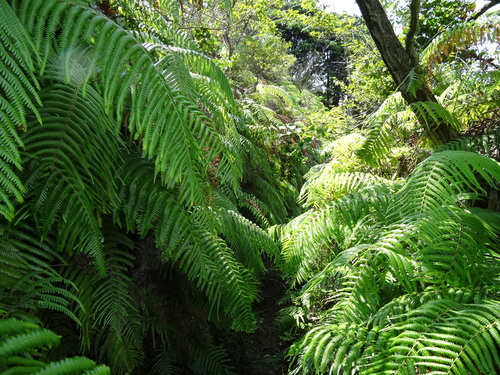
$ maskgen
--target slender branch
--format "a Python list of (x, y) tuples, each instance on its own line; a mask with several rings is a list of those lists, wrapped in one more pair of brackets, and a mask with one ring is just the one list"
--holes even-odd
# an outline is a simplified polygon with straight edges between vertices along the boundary
[(491, 0), (488, 4), (484, 5), (478, 12), (472, 15), (472, 17), (470, 17), (470, 20), (475, 20), (477, 19), (488, 10), (494, 6), (498, 5), (500, 4), (500, 0)]

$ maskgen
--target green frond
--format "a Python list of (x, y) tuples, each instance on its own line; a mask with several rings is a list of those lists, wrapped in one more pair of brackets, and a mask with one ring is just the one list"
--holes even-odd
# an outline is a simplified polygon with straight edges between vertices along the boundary
[[(219, 89), (231, 108), (234, 104), (227, 80), (220, 69), (209, 59), (194, 51), (158, 44), (141, 44), (132, 33), (121, 28), (104, 16), (84, 7), (78, 7), (78, 12), (71, 2), (54, 1), (45, 2), (43, 6), (25, 1), (21, 10), (27, 14), (24, 22), (34, 37), (36, 48), (44, 53), (45, 62), (41, 66), (42, 73), (48, 63), (48, 56), (59, 52), (51, 50), (57, 23), (65, 24), (57, 38), (57, 50), (63, 51), (84, 45), (87, 57), (84, 61), (87, 74), (81, 84), (85, 93), (89, 82), (97, 81), (102, 90), (105, 113), (113, 112), (119, 123), (123, 120), (146, 157), (155, 162), (155, 170), (163, 184), (170, 188), (180, 184), (184, 189), (179, 201), (188, 205), (202, 203), (209, 191), (205, 177), (209, 162), (219, 155), (231, 152), (224, 145), (220, 128), (231, 128), (235, 125), (230, 121), (217, 125), (200, 108), (194, 82), (190, 77), (191, 71), (217, 81)], [(217, 101), (215, 92), (212, 97)], [(239, 173), (233, 173), (236, 179)]]
[(292, 346), (289, 357), (297, 362), (292, 374), (350, 373), (354, 371), (370, 374), (410, 374), (431, 372), (436, 374), (497, 373), (497, 350), (499, 321), (498, 302), (484, 298), (498, 294), (498, 242), (499, 230), (497, 213), (477, 208), (467, 208), (467, 202), (480, 199), (487, 185), (494, 189), (500, 177), (500, 166), (495, 161), (475, 153), (460, 151), (442, 151), (434, 154), (419, 164), (403, 184), (396, 184), (390, 187), (382, 185), (343, 197), (297, 218), (279, 232), (283, 242), (284, 269), (299, 283), (305, 282), (294, 301), (309, 315), (312, 326), (301, 340)]
[(221, 309), (233, 320), (232, 329), (251, 332), (255, 329), (255, 319), (251, 305), (258, 297), (257, 282), (253, 275), (240, 263), (236, 260), (233, 252), (221, 238), (203, 229), (199, 229), (195, 234), (197, 243), (191, 248), (189, 252), (179, 253), (175, 251), (167, 255), (179, 263), (180, 269), (187, 274), (189, 280), (196, 281), (198, 287), (208, 298), (212, 307), (214, 316), (218, 315)]
[(364, 356), (369, 356), (376, 351), (375, 341), (378, 333), (376, 329), (369, 330), (366, 326), (343, 323), (341, 324), (324, 325), (311, 329), (303, 339), (308, 345), (304, 347), (301, 341), (293, 345), (288, 355), (292, 359), (300, 358), (300, 365), (290, 373), (295, 375), (302, 374), (344, 374), (355, 373), (361, 364), (365, 362)]
[[(234, 326), (238, 329), (251, 330), (254, 322), (251, 306), (257, 295), (256, 281), (249, 271), (237, 260), (234, 253), (221, 238), (212, 232), (216, 227), (217, 213), (209, 208), (193, 208), (191, 215), (180, 205), (174, 191), (169, 190), (154, 180), (153, 174), (154, 166), (149, 162), (131, 154), (126, 160), (125, 166), (120, 172), (120, 180), (124, 182), (119, 194), (122, 202), (126, 202), (120, 210), (116, 211), (115, 217), (119, 220), (122, 209), (127, 228), (133, 231), (137, 229), (140, 235), (145, 236), (150, 230), (155, 232), (158, 246), (163, 252), (165, 257), (177, 263), (181, 270), (186, 273), (190, 281), (196, 282), (198, 288), (206, 294), (216, 315), (222, 310), (235, 320)], [(260, 236), (251, 241), (266, 239), (265, 233), (256, 228)], [(251, 249), (258, 252), (258, 246)]]
[(495, 181), (500, 180), (500, 166), (495, 161), (475, 153), (460, 151), (444, 151), (432, 155), (419, 165), (405, 183), (401, 190), (397, 192), (394, 202), (388, 212), (388, 216), (394, 219), (407, 217), (411, 219), (415, 215), (425, 215), (432, 212), (436, 219), (441, 212), (443, 217), (447, 216), (446, 211), (451, 206), (462, 203), (467, 194), (472, 194), (471, 198), (485, 193), (482, 180), (490, 186), (495, 187)]
[(79, 357), (65, 358), (56, 362), (46, 363), (42, 361), (45, 357), (38, 351), (59, 345), (60, 341), (60, 337), (50, 330), (42, 328), (34, 324), (27, 323), (13, 318), (0, 319), (0, 373), (5, 375), (12, 374), (35, 374), (39, 375), (44, 374), (89, 374), (110, 375), (109, 367), (101, 365), (96, 365), (94, 361), (84, 357)]
[(99, 350), (100, 360), (108, 363), (114, 374), (125, 374), (129, 373), (139, 365), (143, 361), (145, 354), (136, 344), (130, 341), (119, 332), (112, 330), (108, 330), (104, 329), (98, 333), (96, 340)]
[(384, 180), (379, 177), (369, 173), (351, 172), (336, 173), (335, 169), (329, 164), (318, 166), (315, 171), (308, 173), (306, 182), (303, 186), (299, 197), (307, 207), (315, 206), (335, 200), (345, 195), (363, 190), (382, 182), (389, 184), (391, 181)]
[(235, 211), (223, 209), (219, 209), (220, 224), (218, 229), (234, 251), (237, 259), (247, 268), (251, 270), (258, 275), (265, 269), (262, 257), (264, 254), (275, 260), (279, 259), (280, 252), (274, 241), (269, 236), (265, 231)]
[(412, 374), (417, 369), (423, 372), (432, 372), (438, 374), (472, 374), (497, 373), (500, 358), (496, 346), (500, 337), (499, 302), (487, 300), (472, 304), (463, 304), (447, 299), (443, 299), (428, 302), (406, 314), (404, 320), (385, 330), (390, 337), (388, 351), (379, 357), (375, 357), (372, 364), (366, 373), (373, 374)]
[[(80, 374), (85, 373), (88, 371), (95, 371), (96, 363), (93, 361), (85, 357), (74, 357), (70, 358), (66, 358), (59, 361), (50, 363), (42, 369), (36, 372), (36, 375), (48, 375), (57, 373), (62, 375), (69, 374)], [(109, 368), (99, 367), (99, 373), (109, 374)]]
[(44, 106), (40, 111), (44, 124), (32, 124), (23, 138), (25, 145), (26, 172), (25, 185), (29, 190), (28, 199), (34, 210), (34, 215), (43, 237), (53, 230), (57, 232), (59, 241), (58, 246), (72, 252), (76, 250), (91, 254), (100, 273), (104, 271), (104, 265), (98, 215), (107, 212), (115, 200), (113, 181), (118, 156), (115, 137), (116, 125), (109, 116), (105, 115), (102, 106), (102, 97), (93, 89), (88, 87), (85, 99), (81, 96), (78, 88), (67, 85), (55, 84), (46, 88), (41, 94)]
[(221, 347), (214, 347), (210, 350), (203, 350), (193, 354), (195, 359), (191, 367), (195, 373), (202, 374), (209, 374), (232, 375), (236, 374), (230, 369), (228, 363), (227, 354), (225, 350)]
[(157, 375), (179, 375), (180, 371), (175, 360), (169, 352), (164, 350), (155, 357), (154, 361), (154, 365), (151, 370), (151, 373)]
[(360, 192), (347, 195), (316, 210), (311, 210), (298, 217), (286, 225), (283, 235), (283, 250), (284, 270), (298, 283), (306, 280), (323, 265), (329, 262), (341, 251), (374, 238), (378, 235), (377, 222), (385, 219), (385, 212), (390, 202), (391, 187), (384, 184), (380, 184)]
[(256, 92), (253, 96), (259, 101), (264, 103), (269, 102), (277, 106), (284, 112), (288, 111), (293, 107), (293, 103), (289, 93), (284, 89), (278, 86), (266, 84), (261, 83), (256, 86)]
[[(436, 124), (445, 123), (452, 129), (459, 131), (461, 130), (461, 125), (456, 117), (449, 111), (439, 103), (431, 102), (417, 102), (411, 104), (412, 110), (416, 113), (418, 117), (423, 119), (427, 122), (428, 127)], [(432, 131), (434, 129), (428, 128)]]
[(491, 158), (495, 157), (495, 151), (499, 144), (500, 146), (500, 129), (498, 129), (492, 133), (474, 137), (467, 137), (457, 138), (445, 144), (439, 146), (434, 149), (433, 152), (450, 151), (462, 151), (475, 152), (487, 156)]
[(404, 119), (407, 121), (401, 121), (401, 112), (406, 113), (404, 100), (401, 94), (398, 92), (387, 98), (377, 111), (370, 116), (367, 121), (368, 134), (366, 136), (364, 144), (357, 153), (362, 159), (370, 165), (376, 165), (385, 160), (387, 156), (397, 139), (401, 137), (399, 133), (404, 132), (405, 127), (404, 123), (411, 119)]
[(184, 33), (176, 28), (180, 15), (180, 10), (179, 3), (174, 0), (149, 1), (139, 4), (132, 0), (120, 0), (116, 2), (130, 28), (142, 32), (151, 38), (152, 35), (164, 44), (169, 45), (173, 45), (194, 50), (196, 50), (196, 43)]
[(422, 85), (425, 81), (425, 77), (421, 72), (420, 74), (414, 69), (416, 68), (412, 68), (406, 77), (401, 84), (403, 90), (410, 93), (411, 94), (415, 97), (416, 96), (416, 92)]
[(58, 345), (60, 341), (60, 337), (51, 331), (46, 329), (43, 329), (34, 324), (29, 323), (13, 318), (0, 319), (0, 337), (2, 337), (0, 345), (0, 364), (4, 365), (7, 358), (12, 355), (26, 352), (30, 353), (40, 347)]
[(435, 38), (423, 52), (421, 58), (422, 64), (430, 67), (436, 65), (444, 60), (453, 53), (463, 48), (467, 48), (473, 45), (479, 45), (485, 43), (497, 43), (500, 39), (500, 28), (498, 23), (485, 20), (485, 22), (475, 21), (458, 23), (456, 26), (449, 28)]
[(46, 363), (42, 351), (60, 344), (61, 337), (48, 329), (42, 328), (35, 324), (28, 323), (14, 318), (4, 318), (0, 320), (0, 373), (5, 375), (12, 374), (82, 374), (109, 375), (110, 372), (108, 367), (101, 365), (96, 365), (94, 361), (84, 357), (65, 358), (56, 362), (52, 362)]
[(34, 75), (35, 65), (32, 58), (35, 54), (35, 48), (32, 41), (13, 11), (4, 0), (0, 5), (0, 139), (1, 143), (0, 152), (0, 214), (8, 220), (13, 220), (16, 201), (20, 203), (24, 201), (25, 189), (18, 175), (19, 171), (22, 170), (20, 150), (23, 146), (19, 133), (27, 128), (26, 118), (28, 113), (35, 115), (38, 120), (41, 120), (35, 106), (41, 102), (37, 93), (38, 83)]
[[(106, 273), (103, 277), (98, 277), (93, 281), (98, 285), (95, 285), (92, 295), (93, 304), (92, 308), (95, 318), (94, 323), (100, 327), (110, 327), (114, 330), (122, 335), (124, 339), (132, 339), (124, 334), (126, 324), (136, 325), (135, 330), (139, 331), (138, 322), (129, 321), (135, 309), (134, 302), (129, 290), (131, 282), (130, 271), (133, 266), (135, 258), (130, 252), (133, 248), (133, 244), (128, 237), (118, 232), (108, 229), (104, 230), (104, 248), (106, 263)], [(128, 333), (133, 333), (133, 329)]]
[(54, 239), (50, 238), (42, 242), (37, 231), (30, 223), (28, 218), (24, 216), (24, 221), (13, 227), (2, 227), (2, 237), (0, 263), (0, 285), (5, 289), (5, 293), (0, 296), (0, 307), (9, 311), (11, 315), (17, 316), (24, 311), (38, 311), (42, 309), (48, 309), (54, 311), (60, 311), (78, 324), (79, 320), (75, 313), (72, 304), (81, 307), (78, 297), (70, 291), (73, 286), (72, 282), (58, 273), (52, 264), (57, 262), (62, 264), (66, 263), (57, 252)]

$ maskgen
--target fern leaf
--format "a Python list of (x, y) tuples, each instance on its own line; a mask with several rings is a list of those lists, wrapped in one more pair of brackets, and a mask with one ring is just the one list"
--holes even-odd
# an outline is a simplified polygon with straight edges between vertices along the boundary
[(36, 348), (46, 345), (50, 346), (54, 345), (58, 345), (60, 341), (60, 337), (51, 331), (46, 329), (39, 328), (29, 332), (17, 334), (6, 338), (0, 345), (0, 358), (4, 358), (13, 354), (17, 354), (25, 352), (29, 352)]
[[(97, 92), (88, 87), (86, 100), (79, 96), (78, 89), (62, 85), (54, 85), (46, 89), (42, 94), (45, 106), (41, 112), (44, 121), (43, 125), (33, 124), (23, 139), (26, 145), (28, 177), (26, 186), (30, 188), (30, 198), (35, 209), (35, 216), (44, 237), (56, 227), (60, 237), (59, 247), (86, 252), (92, 255), (100, 272), (104, 271), (101, 236), (96, 212), (106, 212), (115, 198), (112, 184), (118, 153), (112, 145), (117, 144), (113, 134), (116, 128), (111, 119), (104, 114), (99, 106), (101, 100)], [(101, 128), (93, 127), (94, 124), (101, 124)]]
[(24, 146), (17, 132), (27, 127), (26, 119), (27, 111), (35, 115), (38, 120), (41, 120), (36, 107), (40, 102), (37, 92), (38, 84), (33, 73), (34, 69), (34, 63), (32, 57), (35, 53), (34, 44), (11, 8), (6, 2), (1, 2), (0, 7), (0, 87), (2, 91), (0, 98), (0, 138), (2, 146), (0, 150), (0, 214), (10, 221), (14, 216), (14, 199), (21, 204), (24, 200), (25, 189), (18, 175), (18, 171), (22, 170), (21, 163), (20, 148)]
[[(40, 375), (48, 375), (56, 373), (61, 375), (68, 374), (82, 373), (84, 371), (88, 371), (94, 369), (96, 365), (95, 362), (85, 357), (73, 357), (71, 358), (66, 358), (59, 361), (50, 363), (42, 369), (36, 372), (35, 374)], [(102, 372), (109, 374), (109, 370)]]

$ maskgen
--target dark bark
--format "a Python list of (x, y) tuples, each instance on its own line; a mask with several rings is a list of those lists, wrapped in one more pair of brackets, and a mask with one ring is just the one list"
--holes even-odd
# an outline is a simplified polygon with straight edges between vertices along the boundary
[[(405, 49), (399, 40), (381, 4), (378, 0), (356, 0), (368, 29), (381, 55), (383, 60), (402, 95), (408, 104), (419, 102), (438, 102), (427, 83), (424, 81), (413, 91), (409, 93), (407, 81), (410, 72), (414, 71), (418, 74), (422, 74), (422, 69), (418, 63), (418, 56), (414, 48), (413, 38), (415, 34), (416, 25), (414, 21), (419, 8), (418, 1), (412, 1), (412, 25), (413, 34), (406, 40), (409, 50)], [(443, 121), (433, 124), (430, 119), (425, 119), (416, 112), (419, 121), (429, 136), (435, 141), (441, 143), (447, 142), (456, 135), (454, 131), (448, 124)]]

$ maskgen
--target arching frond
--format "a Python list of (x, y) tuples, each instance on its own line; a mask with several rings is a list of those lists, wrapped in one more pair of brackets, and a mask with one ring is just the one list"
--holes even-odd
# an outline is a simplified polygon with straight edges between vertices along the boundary
[(0, 319), (0, 370), (2, 374), (14, 374), (18, 373), (27, 374), (81, 374), (110, 375), (110, 369), (103, 365), (98, 365), (93, 361), (84, 357), (77, 357), (65, 358), (56, 362), (44, 363), (44, 357), (41, 351), (50, 347), (59, 345), (60, 341), (60, 336), (49, 330), (36, 325), (12, 318)]
[(490, 159), (475, 153), (459, 151), (444, 151), (432, 155), (418, 166), (406, 182), (402, 189), (396, 193), (394, 202), (388, 213), (392, 220), (400, 220), (406, 217), (411, 219), (415, 215), (425, 215), (432, 212), (435, 219), (439, 215), (446, 216), (450, 206), (462, 203), (463, 199), (474, 198), (485, 191), (478, 175), (489, 185), (495, 187), (495, 181), (500, 180), (500, 167), (497, 163)]
[(484, 22), (480, 21), (474, 21), (458, 23), (456, 26), (449, 28), (435, 38), (423, 52), (421, 58), (422, 64), (430, 66), (436, 65), (444, 60), (453, 53), (463, 48), (467, 48), (473, 45), (478, 45), (484, 43), (498, 43), (500, 40), (500, 28), (497, 22), (490, 22), (487, 18)]
[[(102, 15), (87, 9), (73, 6), (71, 2), (48, 1), (44, 3), (24, 1), (19, 12), (33, 37), (36, 48), (43, 53), (42, 73), (44, 72), (50, 55), (85, 44), (88, 49), (87, 67), (88, 75), (82, 84), (84, 93), (90, 79), (98, 79), (104, 100), (105, 113), (114, 113), (119, 122), (125, 121), (135, 140), (139, 140), (144, 155), (155, 162), (155, 170), (161, 181), (169, 187), (179, 184), (183, 185), (185, 193), (180, 197), (183, 204), (203, 203), (208, 191), (204, 176), (208, 167), (207, 163), (220, 154), (228, 153), (221, 138), (220, 127), (233, 126), (231, 122), (216, 125), (200, 108), (193, 95), (189, 94), (189, 87), (195, 87), (189, 78), (188, 63), (196, 72), (218, 80), (227, 99), (231, 101), (232, 97), (221, 71), (210, 60), (195, 52), (157, 44), (140, 44), (132, 34), (119, 27)], [(57, 24), (64, 24), (57, 39), (57, 51), (51, 52)], [(179, 72), (184, 72), (182, 82), (175, 83)], [(234, 173), (235, 178), (240, 174)]]
[[(394, 185), (382, 201), (377, 200), (374, 188), (335, 200), (330, 206), (307, 213), (290, 224), (282, 234), (285, 268), (299, 282), (306, 281), (296, 299), (313, 318), (313, 328), (293, 346), (290, 354), (297, 362), (295, 374), (349, 373), (358, 370), (370, 374), (430, 372), (455, 374), (496, 372), (497, 351), (495, 341), (498, 336), (499, 319), (497, 301), (484, 299), (485, 295), (494, 296), (498, 293), (497, 275), (499, 271), (498, 246), (499, 226), (489, 224), (496, 221), (496, 214), (480, 209), (468, 210), (465, 203), (471, 199), (478, 199), (486, 186), (495, 187), (500, 178), (500, 166), (490, 159), (472, 152), (447, 151), (434, 154), (420, 164), (401, 186)], [(452, 329), (462, 318), (469, 323), (467, 329)], [(370, 224), (357, 233), (355, 227)], [(364, 200), (358, 198), (362, 192), (369, 198)], [(298, 261), (303, 255), (308, 262)], [(354, 200), (347, 205), (347, 197)], [(338, 241), (350, 237), (352, 241)]]
[[(257, 295), (256, 280), (244, 266), (236, 260), (234, 253), (214, 231), (217, 222), (216, 213), (210, 208), (193, 208), (191, 215), (180, 206), (175, 192), (167, 189), (154, 179), (153, 165), (136, 155), (130, 155), (125, 166), (120, 172), (120, 180), (124, 182), (120, 192), (121, 201), (126, 203), (115, 213), (118, 219), (123, 211), (127, 228), (144, 236), (151, 230), (155, 230), (158, 247), (162, 249), (165, 257), (176, 262), (189, 279), (196, 282), (198, 287), (206, 294), (210, 301), (215, 314), (222, 310), (235, 320), (235, 329), (252, 330), (254, 320), (251, 305)], [(266, 238), (265, 233), (259, 233), (261, 237)], [(259, 248), (253, 248), (254, 252)]]
[(377, 219), (384, 220), (385, 212), (388, 206), (391, 190), (389, 186), (382, 184), (365, 190), (347, 195), (316, 210), (311, 210), (295, 219), (286, 226), (283, 241), (283, 251), (284, 269), (297, 283), (306, 280), (326, 263), (332, 259), (341, 251), (362, 242), (367, 241), (377, 235), (376, 225)]
[(29, 111), (39, 117), (35, 106), (41, 102), (37, 93), (38, 83), (34, 75), (35, 66), (33, 58), (36, 52), (34, 45), (13, 11), (6, 1), (1, 1), (0, 6), (0, 137), (1, 144), (0, 149), (0, 215), (11, 221), (14, 216), (14, 206), (16, 202), (23, 202), (25, 189), (17, 173), (22, 169), (21, 162), (20, 149), (23, 145), (18, 133), (25, 130), (27, 126), (26, 116)]
[(101, 235), (97, 216), (108, 211), (115, 198), (112, 183), (118, 157), (116, 146), (116, 125), (110, 117), (104, 114), (101, 96), (89, 86), (85, 98), (81, 94), (79, 88), (58, 84), (48, 87), (40, 94), (45, 106), (40, 111), (44, 124), (32, 123), (23, 138), (26, 148), (26, 173), (25, 184), (29, 191), (28, 199), (34, 210), (34, 216), (44, 238), (53, 230), (57, 230), (58, 246), (72, 252), (76, 250), (91, 254), (99, 271), (104, 272)]
[(0, 308), (8, 311), (11, 316), (24, 316), (24, 314), (35, 313), (45, 309), (60, 312), (79, 324), (79, 320), (72, 305), (81, 306), (78, 297), (70, 291), (74, 285), (70, 280), (60, 275), (52, 264), (56, 262), (65, 263), (57, 252), (54, 239), (50, 238), (42, 242), (34, 226), (29, 224), (29, 219), (24, 216), (24, 222), (18, 224), (14, 227), (5, 226), (2, 228), (3, 234), (3, 240), (0, 245), (1, 250), (0, 261), (0, 284), (4, 289), (4, 293), (0, 297)]
[[(315, 176), (310, 173), (307, 181), (303, 186), (299, 198), (304, 201), (306, 206), (316, 206), (319, 204), (334, 200), (351, 193), (355, 193), (366, 189), (381, 182), (382, 179), (374, 175), (367, 173), (348, 173), (350, 172), (336, 173), (332, 169), (328, 163), (321, 168)], [(390, 183), (388, 180), (383, 183)]]
[(293, 102), (288, 92), (282, 88), (278, 86), (260, 83), (256, 86), (256, 92), (253, 97), (257, 97), (263, 103), (269, 102), (275, 105), (279, 108), (285, 113), (289, 111), (293, 106)]

